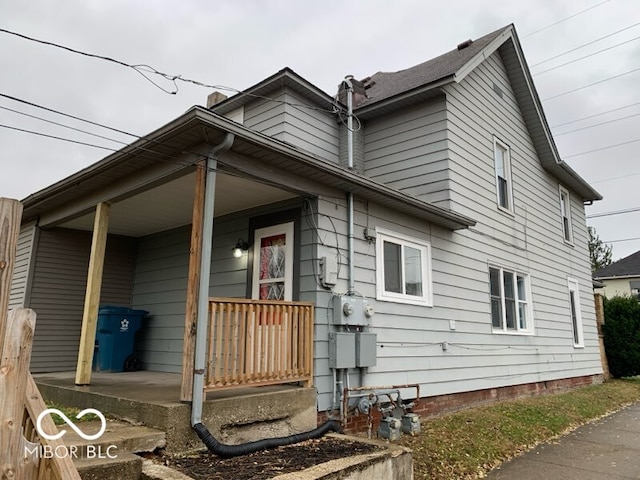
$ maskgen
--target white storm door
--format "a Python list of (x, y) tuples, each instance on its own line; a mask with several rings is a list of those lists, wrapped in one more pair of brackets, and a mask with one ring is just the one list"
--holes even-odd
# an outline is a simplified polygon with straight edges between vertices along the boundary
[(255, 230), (253, 247), (253, 267), (252, 298), (260, 300), (279, 300), (288, 301), (292, 300), (294, 237), (294, 222), (281, 224)]

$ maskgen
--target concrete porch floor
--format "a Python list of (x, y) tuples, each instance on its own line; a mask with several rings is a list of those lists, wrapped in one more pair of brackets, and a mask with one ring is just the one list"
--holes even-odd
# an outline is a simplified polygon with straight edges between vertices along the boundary
[[(90, 386), (75, 386), (75, 372), (36, 374), (34, 378), (45, 400), (80, 408), (96, 408), (108, 416), (162, 430), (167, 434), (167, 452), (178, 453), (204, 448), (190, 426), (191, 404), (179, 401), (181, 374), (139, 371), (115, 373), (93, 372)], [(207, 393), (207, 398), (203, 405), (203, 423), (220, 442), (237, 444), (269, 437), (283, 436), (313, 429), (317, 424), (316, 393), (315, 388), (304, 388), (294, 384), (253, 387), (242, 387)]]
[[(114, 396), (124, 399), (162, 405), (180, 403), (181, 374), (175, 373), (145, 371), (119, 372), (115, 373), (93, 372), (90, 386), (75, 386), (75, 372), (62, 372), (38, 374), (33, 375), (36, 383), (62, 387), (98, 395)], [(207, 392), (206, 401), (212, 400), (246, 396), (261, 393), (290, 391), (301, 387), (290, 384), (252, 387), (242, 387), (221, 390), (216, 392)]]

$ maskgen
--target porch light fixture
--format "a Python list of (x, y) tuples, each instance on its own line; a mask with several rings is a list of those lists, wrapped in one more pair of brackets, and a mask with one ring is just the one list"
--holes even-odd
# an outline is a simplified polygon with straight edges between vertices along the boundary
[(234, 248), (232, 249), (233, 255), (236, 258), (240, 258), (243, 254), (244, 253), (248, 251), (249, 246), (247, 242), (246, 242), (241, 238), (239, 238)]

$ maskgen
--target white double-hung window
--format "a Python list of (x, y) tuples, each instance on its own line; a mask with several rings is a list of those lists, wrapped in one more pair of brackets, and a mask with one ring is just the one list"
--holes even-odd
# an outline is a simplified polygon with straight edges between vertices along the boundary
[(513, 197), (511, 167), (511, 154), (509, 146), (494, 137), (494, 151), (495, 173), (495, 177), (497, 193), (497, 202), (499, 207), (513, 213)]
[(562, 223), (563, 235), (564, 241), (568, 243), (573, 243), (572, 225), (571, 218), (570, 195), (568, 191), (560, 185), (559, 189), (561, 221)]
[(432, 306), (431, 253), (431, 247), (428, 242), (379, 228), (376, 231), (376, 258), (377, 300)]
[(579, 348), (584, 347), (584, 342), (582, 321), (580, 304), (579, 287), (577, 280), (571, 278), (567, 278), (569, 298), (569, 306), (572, 326), (573, 340), (574, 347)]
[(531, 333), (533, 325), (529, 275), (510, 269), (489, 265), (489, 272), (490, 294), (492, 328), (495, 333)]

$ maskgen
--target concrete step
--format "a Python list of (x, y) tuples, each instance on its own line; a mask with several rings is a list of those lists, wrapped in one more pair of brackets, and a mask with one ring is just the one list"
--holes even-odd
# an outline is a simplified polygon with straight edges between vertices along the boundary
[[(123, 422), (108, 420), (105, 432), (97, 440), (85, 440), (69, 427), (63, 438), (68, 451), (74, 462), (83, 480), (140, 480), (142, 472), (142, 459), (134, 453), (151, 452), (166, 445), (166, 437), (164, 432), (147, 427), (133, 425)], [(100, 431), (101, 423), (97, 422), (82, 422), (75, 425), (86, 435), (92, 435)]]
[(127, 452), (122, 451), (118, 453), (116, 458), (85, 458), (75, 459), (74, 463), (79, 473), (82, 480), (140, 480), (142, 473), (142, 465), (143, 461), (141, 457)]
[[(81, 438), (74, 430), (68, 429), (63, 439), (68, 448), (76, 447), (77, 457), (95, 456), (101, 453), (126, 451), (131, 453), (152, 452), (157, 448), (164, 448), (166, 444), (166, 434), (159, 430), (142, 426), (133, 425), (123, 422), (108, 420), (106, 430), (100, 438), (92, 441)], [(86, 434), (90, 435), (98, 432), (101, 426), (100, 422), (81, 422), (77, 426)]]

